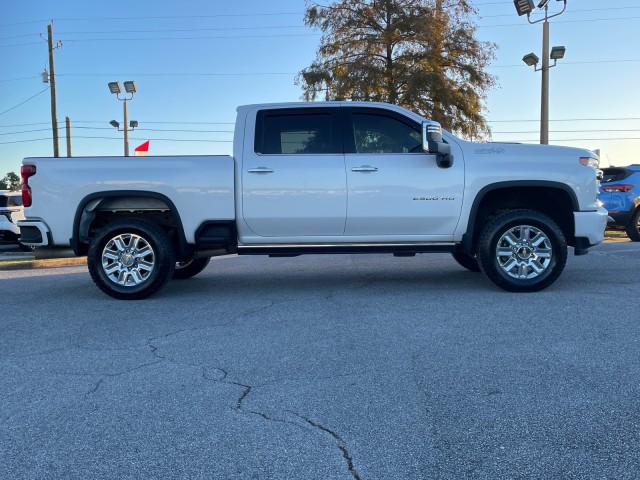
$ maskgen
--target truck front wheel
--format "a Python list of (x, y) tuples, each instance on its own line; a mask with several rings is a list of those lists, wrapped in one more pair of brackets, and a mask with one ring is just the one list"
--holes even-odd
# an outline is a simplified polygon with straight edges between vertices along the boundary
[(108, 224), (100, 230), (90, 245), (87, 259), (90, 275), (97, 286), (106, 294), (117, 299), (130, 300), (146, 298), (162, 288), (172, 276), (175, 266), (175, 251), (168, 234), (158, 225), (142, 219), (124, 219)]
[(528, 292), (539, 291), (551, 285), (563, 271), (567, 258), (567, 243), (561, 230), (551, 218), (539, 212), (531, 210), (512, 210), (496, 215), (484, 229), (481, 234), (477, 252), (478, 261), (483, 272), (494, 283), (505, 290), (519, 292)]

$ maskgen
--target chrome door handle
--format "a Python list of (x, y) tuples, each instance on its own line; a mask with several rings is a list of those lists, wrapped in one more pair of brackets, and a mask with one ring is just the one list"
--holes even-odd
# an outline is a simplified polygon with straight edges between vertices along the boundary
[(248, 169), (248, 173), (256, 173), (260, 174), (273, 173), (274, 171), (275, 170), (265, 167), (258, 167), (256, 168)]
[(362, 165), (364, 166), (357, 167), (353, 167), (350, 171), (357, 172), (374, 172), (378, 171), (378, 168), (367, 165)]

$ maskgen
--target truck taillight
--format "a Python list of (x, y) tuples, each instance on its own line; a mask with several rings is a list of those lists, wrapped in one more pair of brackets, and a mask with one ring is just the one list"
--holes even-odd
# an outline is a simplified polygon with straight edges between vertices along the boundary
[(620, 192), (625, 193), (630, 191), (634, 188), (633, 185), (627, 184), (613, 184), (611, 185), (601, 185), (601, 187), (604, 191), (609, 192)]
[(28, 184), (28, 179), (32, 176), (36, 174), (36, 165), (24, 165), (21, 167), (22, 185), (22, 201), (24, 207), (30, 207), (32, 204), (32, 194), (31, 189)]

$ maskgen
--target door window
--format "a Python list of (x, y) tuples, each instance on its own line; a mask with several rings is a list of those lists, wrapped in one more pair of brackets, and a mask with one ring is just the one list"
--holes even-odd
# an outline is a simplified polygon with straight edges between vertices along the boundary
[(304, 113), (292, 111), (284, 112), (276, 110), (259, 112), (256, 124), (255, 152), (263, 154), (321, 154), (336, 153), (332, 145), (332, 113), (326, 108), (324, 112), (310, 112)]
[(409, 124), (394, 117), (383, 114), (353, 112), (352, 117), (352, 122), (356, 153), (375, 154), (420, 152), (422, 148), (422, 136), (418, 126)]

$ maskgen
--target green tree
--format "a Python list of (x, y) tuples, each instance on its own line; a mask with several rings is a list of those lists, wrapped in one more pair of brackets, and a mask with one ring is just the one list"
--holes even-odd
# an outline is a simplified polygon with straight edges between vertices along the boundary
[(8, 172), (2, 180), (0, 180), (0, 190), (18, 190), (21, 184), (21, 180), (19, 176), (13, 172)]
[(443, 127), (466, 137), (485, 137), (491, 133), (483, 114), (483, 102), (489, 89), (495, 86), (496, 78), (484, 71), (494, 56), (496, 44), (475, 39), (476, 25), (473, 20), (477, 12), (469, 0), (337, 0), (324, 7), (312, 0), (306, 0), (305, 24), (322, 30), (323, 34), (314, 62), (299, 73), (296, 82), (303, 87), (305, 101), (323, 97), (327, 100), (351, 100), (382, 101), (400, 105), (441, 123)]

